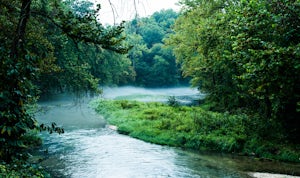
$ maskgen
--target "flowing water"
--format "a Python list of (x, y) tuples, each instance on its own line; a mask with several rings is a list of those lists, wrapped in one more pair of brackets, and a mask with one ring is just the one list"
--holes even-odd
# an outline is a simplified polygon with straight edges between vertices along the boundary
[[(44, 145), (40, 151), (45, 157), (41, 164), (55, 177), (94, 178), (141, 178), (145, 177), (152, 178), (160, 178), (171, 177), (175, 178), (222, 177), (232, 178), (237, 177), (249, 177), (248, 171), (275, 171), (286, 172), (292, 174), (294, 170), (299, 170), (299, 165), (295, 165), (283, 163), (278, 163), (260, 162), (253, 159), (229, 155), (206, 153), (198, 153), (181, 149), (147, 143), (127, 136), (118, 134), (117, 132), (108, 128), (104, 119), (93, 111), (88, 105), (90, 98), (80, 100), (80, 104), (67, 95), (61, 95), (48, 100), (40, 101), (39, 104), (42, 109), (37, 115), (39, 121), (45, 123), (55, 122), (60, 126), (64, 126), (65, 132), (63, 135), (43, 133)], [(166, 102), (169, 96), (174, 96), (182, 103), (188, 103), (192, 100), (203, 97), (195, 89), (185, 88), (159, 89), (148, 89), (129, 87), (123, 87), (119, 88), (104, 88), (104, 93), (102, 97), (113, 99), (133, 99), (145, 101), (159, 101)]]

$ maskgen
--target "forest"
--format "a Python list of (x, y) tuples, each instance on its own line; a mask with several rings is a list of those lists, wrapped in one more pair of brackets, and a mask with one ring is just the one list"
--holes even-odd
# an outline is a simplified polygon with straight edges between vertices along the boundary
[(36, 134), (41, 131), (62, 134), (65, 130), (54, 123), (47, 125), (37, 122), (34, 116), (35, 105), (40, 98), (56, 93), (71, 92), (79, 96), (83, 93), (102, 93), (98, 86), (116, 86), (131, 85), (145, 87), (166, 87), (190, 85), (197, 88), (206, 95), (200, 106), (205, 111), (196, 111), (204, 115), (211, 112), (221, 113), (215, 117), (224, 117), (233, 123), (239, 123), (239, 116), (246, 115), (247, 119), (248, 128), (254, 145), (269, 140), (273, 144), (284, 142), (294, 152), (299, 151), (300, 125), (300, 0), (249, 0), (180, 0), (181, 9), (179, 13), (170, 9), (157, 12), (148, 17), (137, 17), (132, 20), (115, 25), (101, 25), (98, 12), (102, 10), (100, 6), (84, 0), (0, 0), (0, 57), (1, 61), (0, 72), (0, 175), (44, 177), (47, 173), (38, 166), (27, 162), (29, 150), (37, 146), (42, 142)]

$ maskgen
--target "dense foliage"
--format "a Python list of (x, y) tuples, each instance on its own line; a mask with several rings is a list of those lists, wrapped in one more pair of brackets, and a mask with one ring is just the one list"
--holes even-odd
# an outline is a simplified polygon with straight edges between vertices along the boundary
[[(236, 0), (182, 0), (183, 10), (182, 14), (177, 20), (174, 28), (175, 34), (171, 36), (168, 42), (174, 49), (177, 60), (182, 64), (184, 75), (192, 77), (192, 84), (208, 94), (207, 100), (213, 110), (234, 112), (241, 109), (251, 115), (259, 115), (264, 122), (260, 122), (265, 126), (262, 130), (267, 130), (260, 136), (275, 139), (273, 133), (282, 132), (281, 136), (276, 135), (277, 139), (284, 139), (287, 134), (289, 139), (299, 143), (300, 137), (300, 67), (300, 30), (299, 26), (300, 20), (300, 2), (296, 0), (277, 0), (273, 1), (263, 0), (240, 1)], [(279, 128), (283, 125), (283, 130)]]
[(98, 11), (100, 10), (100, 4), (97, 10), (94, 10), (94, 5), (88, 1), (76, 1), (70, 0), (64, 2), (63, 8), (61, 14), (57, 14), (59, 19), (54, 19), (50, 17), (57, 9), (49, 6), (45, 12), (36, 12), (37, 19), (46, 21), (45, 26), (48, 29), (46, 33), (46, 40), (50, 45), (55, 58), (54, 65), (57, 67), (51, 67), (52, 71), (47, 72), (42, 74), (37, 83), (43, 93), (56, 92), (74, 91), (78, 92), (97, 89), (98, 84), (123, 84), (134, 79), (134, 73), (131, 66), (130, 60), (126, 58), (126, 53), (128, 48), (123, 47), (126, 45), (120, 45), (125, 38), (121, 33), (123, 32), (123, 25), (114, 27), (112, 26), (103, 27), (99, 21)]
[(131, 21), (126, 23), (125, 30), (127, 37), (127, 43), (133, 47), (129, 50), (128, 57), (132, 61), (133, 67), (136, 73), (136, 77), (134, 83), (134, 85), (150, 87), (158, 87), (173, 86), (178, 85), (183, 82), (179, 68), (181, 68), (176, 63), (175, 58), (172, 47), (164, 45), (164, 39), (168, 37), (173, 32), (171, 28), (178, 16), (178, 13), (177, 13), (170, 9), (171, 10), (162, 10), (159, 12), (155, 12), (152, 16), (143, 18), (137, 18)]

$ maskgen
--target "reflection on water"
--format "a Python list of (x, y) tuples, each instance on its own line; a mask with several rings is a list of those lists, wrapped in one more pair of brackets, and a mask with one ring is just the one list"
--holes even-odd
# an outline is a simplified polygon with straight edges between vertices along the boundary
[[(81, 100), (80, 105), (74, 105), (73, 99), (65, 95), (49, 101), (45, 101), (39, 102), (43, 109), (37, 116), (39, 122), (56, 122), (59, 126), (63, 126), (66, 132), (61, 135), (43, 133), (44, 143), (44, 147), (41, 151), (45, 153), (46, 158), (42, 163), (52, 174), (53, 177), (95, 178), (95, 177), (104, 178), (135, 178), (145, 177), (154, 178), (167, 177), (182, 178), (213, 177), (248, 177), (245, 172), (261, 170), (263, 169), (252, 168), (248, 165), (258, 165), (258, 167), (272, 168), (272, 164), (258, 162), (250, 159), (244, 159), (218, 154), (201, 154), (174, 148), (147, 143), (127, 136), (121, 135), (114, 131), (107, 128), (105, 124), (105, 120), (96, 114), (88, 105), (89, 99)], [(127, 87), (118, 90), (109, 88), (104, 89), (104, 97), (113, 98), (129, 95), (139, 95), (138, 91), (147, 95), (151, 92), (155, 94), (179, 96), (183, 94), (190, 95), (194, 94), (198, 96), (194, 90), (188, 88), (156, 90), (148, 90), (138, 89), (134, 92)], [(278, 167), (291, 167), (291, 165), (284, 165), (280, 163)], [(293, 164), (292, 170), (300, 169)]]

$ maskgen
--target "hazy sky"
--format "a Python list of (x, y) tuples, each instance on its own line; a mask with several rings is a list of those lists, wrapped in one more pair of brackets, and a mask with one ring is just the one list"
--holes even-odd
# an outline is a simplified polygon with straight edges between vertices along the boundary
[[(156, 11), (160, 11), (162, 9), (169, 9), (171, 8), (177, 11), (181, 8), (175, 4), (179, 1), (177, 0), (135, 0), (137, 5), (137, 12), (140, 17), (143, 17), (148, 16), (152, 14)], [(135, 17), (136, 11), (134, 5), (134, 0), (110, 0), (113, 5), (115, 16), (116, 23), (118, 23), (122, 21), (123, 20), (129, 20)], [(100, 21), (104, 24), (112, 24), (114, 23), (114, 19), (112, 11), (112, 8), (109, 3), (109, 0), (90, 0), (95, 3), (100, 3), (102, 8), (101, 8), (100, 12), (101, 16), (100, 17)]]

